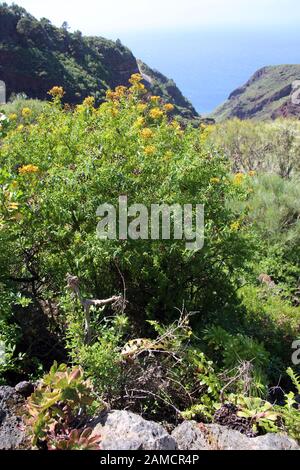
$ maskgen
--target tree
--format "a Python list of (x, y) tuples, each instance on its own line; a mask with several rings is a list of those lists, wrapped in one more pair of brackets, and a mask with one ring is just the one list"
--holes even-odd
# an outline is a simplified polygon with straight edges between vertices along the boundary
[(64, 21), (62, 24), (61, 29), (66, 30), (64, 31), (69, 31), (70, 29), (70, 27), (67, 21)]

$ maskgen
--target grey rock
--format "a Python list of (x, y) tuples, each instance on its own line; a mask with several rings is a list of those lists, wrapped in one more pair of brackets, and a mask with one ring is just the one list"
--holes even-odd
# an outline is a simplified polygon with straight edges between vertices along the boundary
[(200, 425), (193, 421), (185, 421), (173, 431), (172, 436), (176, 441), (179, 450), (300, 450), (298, 443), (284, 434), (269, 434), (254, 438), (249, 438), (239, 432), (216, 424), (206, 425)]
[(148, 421), (133, 413), (125, 411), (111, 411), (100, 416), (92, 425), (94, 428), (93, 435), (101, 435), (101, 449), (106, 450), (175, 450), (177, 449), (175, 440), (167, 432), (161, 425), (154, 422)]
[(26, 398), (30, 396), (34, 391), (34, 385), (30, 382), (23, 381), (25, 382), (21, 382), (15, 386), (15, 391), (21, 395)]
[(0, 450), (14, 450), (19, 448), (25, 440), (24, 426), (23, 425), (21, 415), (21, 411), (24, 405), (24, 400), (20, 395), (16, 393), (15, 389), (7, 386), (0, 387)]

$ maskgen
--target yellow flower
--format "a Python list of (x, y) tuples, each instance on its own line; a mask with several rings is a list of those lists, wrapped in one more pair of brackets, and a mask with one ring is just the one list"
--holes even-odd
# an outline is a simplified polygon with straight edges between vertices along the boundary
[(22, 124), (20, 124), (17, 129), (19, 130), (17, 131), (22, 131), (24, 129), (24, 125)]
[(36, 173), (40, 170), (39, 169), (37, 166), (30, 164), (29, 165), (25, 165), (20, 168), (19, 169), (19, 173), (22, 175)]
[(233, 222), (230, 227), (230, 229), (232, 232), (236, 232), (240, 229), (241, 225), (240, 222), (236, 221), (237, 222)]
[(133, 85), (139, 84), (143, 79), (142, 75), (138, 73), (134, 74), (133, 74), (129, 80), (129, 84), (130, 83)]
[(168, 103), (164, 105), (164, 110), (167, 112), (172, 112), (174, 109), (174, 105), (170, 103)]
[(88, 97), (84, 99), (83, 104), (84, 107), (90, 108), (94, 107), (95, 103), (95, 98), (92, 96), (88, 96)]
[(27, 118), (31, 116), (32, 114), (32, 110), (30, 108), (26, 107), (24, 108), (23, 108), (21, 113), (23, 118)]
[(146, 139), (150, 139), (152, 138), (154, 134), (152, 130), (150, 128), (146, 128), (142, 130), (141, 133), (142, 138)]
[(233, 184), (238, 186), (242, 184), (244, 180), (245, 176), (243, 173), (239, 173), (235, 174), (235, 175), (233, 179)]
[(118, 115), (119, 114), (119, 110), (115, 107), (114, 106), (111, 110), (111, 113), (114, 117)]
[(113, 101), (118, 100), (124, 96), (127, 90), (128, 89), (124, 86), (119, 86), (117, 87), (116, 87), (115, 91), (109, 90), (106, 93), (106, 99), (109, 101)]
[(151, 96), (150, 99), (151, 102), (157, 104), (159, 103), (160, 99), (160, 97), (158, 96)]
[(249, 171), (248, 175), (251, 177), (257, 176), (256, 175), (256, 171), (250, 170), (252, 171)]
[(9, 115), (9, 119), (12, 121), (13, 121), (17, 120), (17, 116), (18, 118), (17, 114), (13, 113)]
[(156, 147), (152, 145), (145, 147), (144, 152), (147, 155), (153, 155), (156, 151)]
[(142, 127), (145, 123), (145, 119), (142, 117), (138, 117), (134, 124), (134, 126), (138, 128)]
[(212, 184), (216, 184), (220, 183), (220, 178), (216, 177), (212, 178), (211, 177), (210, 181)]
[(137, 110), (140, 112), (144, 112), (147, 108), (147, 105), (143, 103), (139, 103), (137, 106)]
[(47, 93), (54, 98), (61, 99), (62, 99), (65, 93), (63, 87), (59, 86), (55, 86)]
[(156, 107), (156, 108), (151, 109), (149, 114), (152, 119), (160, 119), (164, 114), (162, 110), (160, 108)]
[(177, 131), (180, 131), (181, 129), (181, 127), (179, 123), (177, 122), (179, 121), (173, 120), (171, 123), (171, 127)]
[(19, 207), (19, 203), (14, 202), (10, 202), (8, 205), (8, 209), (13, 211), (18, 209)]
[(124, 96), (127, 90), (127, 87), (123, 86), (118, 86), (117, 88), (116, 86), (115, 93), (116, 97), (119, 97), (120, 98)]
[(106, 98), (109, 102), (110, 101), (115, 99), (115, 94), (112, 90), (108, 90), (106, 93)]

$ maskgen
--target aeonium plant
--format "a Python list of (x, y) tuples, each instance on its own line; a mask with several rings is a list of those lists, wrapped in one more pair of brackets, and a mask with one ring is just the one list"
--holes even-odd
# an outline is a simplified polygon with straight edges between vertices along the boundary
[(27, 410), (28, 416), (26, 421), (29, 427), (33, 447), (38, 448), (42, 448), (66, 450), (85, 450), (93, 448), (99, 448), (100, 436), (91, 436), (92, 430), (84, 427), (87, 420), (86, 417), (87, 407), (93, 403), (94, 399), (93, 391), (90, 383), (83, 378), (83, 372), (80, 367), (68, 368), (65, 364), (59, 365), (55, 362), (50, 371), (42, 380), (35, 391), (27, 401)]

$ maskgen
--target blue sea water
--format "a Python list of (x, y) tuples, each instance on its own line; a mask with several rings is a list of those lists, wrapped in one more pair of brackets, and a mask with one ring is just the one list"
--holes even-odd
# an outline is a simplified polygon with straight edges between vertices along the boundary
[(188, 97), (200, 114), (207, 114), (227, 99), (228, 95), (239, 86), (246, 82), (257, 69), (267, 65), (300, 63), (300, 30), (275, 27), (274, 30), (226, 30), (176, 31), (157, 31), (134, 34), (124, 34), (120, 37), (121, 41), (131, 49), (135, 55), (152, 67), (160, 71), (169, 77), (174, 79), (184, 95)]

